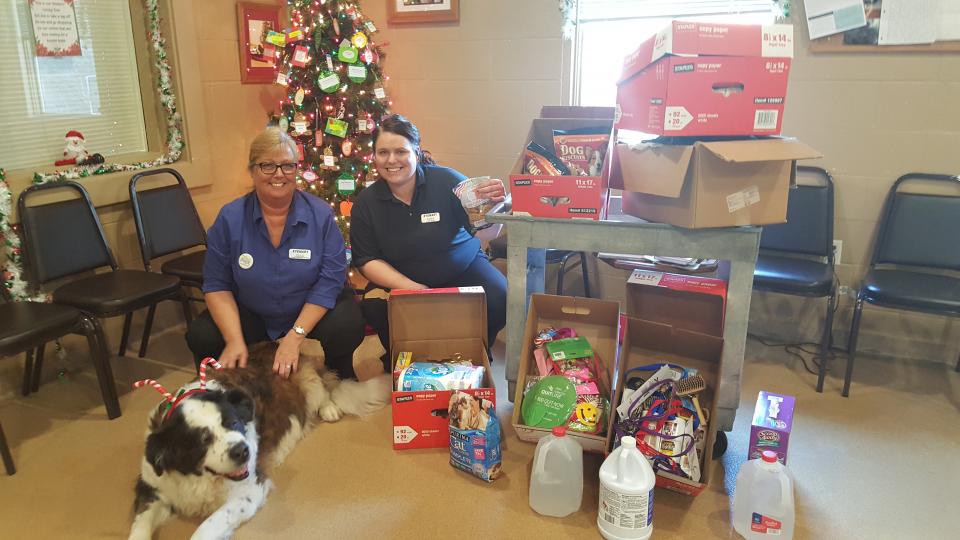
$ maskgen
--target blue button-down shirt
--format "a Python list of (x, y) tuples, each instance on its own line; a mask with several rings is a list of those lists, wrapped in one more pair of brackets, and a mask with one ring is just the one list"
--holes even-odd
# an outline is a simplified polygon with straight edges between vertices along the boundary
[(318, 197), (297, 191), (294, 195), (279, 246), (272, 246), (257, 196), (251, 193), (224, 206), (209, 232), (203, 275), (203, 292), (231, 291), (237, 302), (263, 319), (270, 339), (277, 339), (292, 327), (305, 303), (333, 309), (346, 281), (346, 258), (344, 241), (329, 205)]

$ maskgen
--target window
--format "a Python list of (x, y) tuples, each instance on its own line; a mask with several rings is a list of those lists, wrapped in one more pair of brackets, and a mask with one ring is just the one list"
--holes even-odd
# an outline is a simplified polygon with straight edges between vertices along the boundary
[[(124, 0), (87, 0), (73, 3), (80, 46), (80, 56), (37, 56), (32, 18), (27, 0), (0, 0), (0, 81), (0, 124), (6, 137), (0, 149), (0, 166), (8, 170), (24, 169), (51, 170), (55, 160), (62, 158), (65, 134), (72, 130), (82, 131), (88, 152), (103, 154), (109, 162), (124, 154), (148, 151), (148, 141), (135, 42), (135, 34), (144, 35), (142, 17), (135, 19), (140, 28), (134, 29), (130, 2)], [(136, 10), (133, 17), (142, 16), (142, 11)]]
[(670, 20), (686, 20), (746, 24), (771, 24), (775, 19), (773, 0), (580, 0), (577, 15), (577, 29), (574, 64), (574, 104), (585, 106), (613, 106), (616, 102), (616, 82), (620, 76), (624, 57), (635, 50), (641, 43), (669, 24)]

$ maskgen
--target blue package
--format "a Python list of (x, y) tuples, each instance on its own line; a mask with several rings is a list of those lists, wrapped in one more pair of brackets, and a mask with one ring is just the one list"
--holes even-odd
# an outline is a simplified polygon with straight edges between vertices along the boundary
[(491, 482), (498, 477), (501, 471), (501, 451), (500, 447), (501, 431), (494, 405), (488, 400), (479, 398), (464, 392), (453, 392), (449, 403), (448, 414), (450, 426), (450, 463), (453, 467), (468, 472), (485, 481)]

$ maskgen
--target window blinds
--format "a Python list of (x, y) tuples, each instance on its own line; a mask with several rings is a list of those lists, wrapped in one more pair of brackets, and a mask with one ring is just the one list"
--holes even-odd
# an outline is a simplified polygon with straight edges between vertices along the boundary
[(82, 55), (69, 57), (36, 57), (34, 33), (27, 0), (0, 0), (0, 93), (0, 132), (5, 137), (0, 149), (0, 167), (9, 170), (24, 169), (51, 170), (55, 160), (62, 158), (65, 134), (72, 129), (83, 132), (89, 153), (102, 153), (109, 161), (124, 153), (146, 151), (147, 144), (128, 0), (84, 0), (74, 2)]

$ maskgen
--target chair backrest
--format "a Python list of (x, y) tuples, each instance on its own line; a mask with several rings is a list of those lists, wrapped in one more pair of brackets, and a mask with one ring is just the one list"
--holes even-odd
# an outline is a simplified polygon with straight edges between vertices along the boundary
[(787, 223), (763, 226), (759, 248), (820, 256), (833, 260), (834, 188), (832, 178), (828, 172), (822, 168), (801, 166), (797, 168), (798, 180), (816, 180), (818, 185), (800, 184), (790, 190), (787, 214)]
[[(205, 231), (183, 177), (175, 169), (165, 168), (137, 174), (132, 177), (129, 185), (130, 197), (145, 269), (150, 270), (150, 261), (154, 258), (200, 245), (206, 245)], [(176, 184), (141, 191), (137, 191), (137, 185), (140, 180), (146, 177), (161, 174), (170, 174), (177, 180)]]
[[(107, 266), (115, 270), (118, 266), (106, 238), (95, 208), (86, 190), (78, 183), (71, 181), (62, 181), (30, 186), (20, 194), (18, 202), (19, 215), (22, 228), (25, 257), (32, 277), (38, 285), (63, 277)], [(52, 190), (73, 191), (78, 197), (52, 203), (29, 206), (27, 200)]]
[[(914, 173), (908, 173), (898, 179), (889, 191), (874, 248), (871, 265), (884, 264), (897, 264), (956, 270), (960, 271), (960, 194), (960, 176)], [(931, 193), (931, 188), (920, 194), (914, 190), (904, 191), (903, 186), (910, 182), (915, 184), (932, 183), (951, 184), (957, 188), (954, 195)]]

